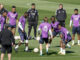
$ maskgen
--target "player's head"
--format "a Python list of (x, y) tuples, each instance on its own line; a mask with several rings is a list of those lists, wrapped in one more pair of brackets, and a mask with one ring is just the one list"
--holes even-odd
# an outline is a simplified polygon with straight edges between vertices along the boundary
[(35, 10), (35, 3), (33, 3), (31, 5), (33, 10), (34, 8)]
[(74, 14), (78, 14), (78, 9), (74, 9)]
[(26, 11), (24, 14), (25, 19), (26, 17), (27, 19), (28, 14)]
[(4, 7), (3, 4), (0, 4), (0, 9), (2, 9)]
[(43, 21), (44, 19), (44, 22), (48, 22), (48, 17), (44, 17)]
[(63, 9), (63, 4), (59, 4), (59, 9)]
[(12, 6), (12, 11), (13, 13), (16, 12), (16, 6)]
[(5, 17), (7, 16), (7, 12), (5, 10), (2, 15)]
[(60, 28), (62, 27), (60, 23), (58, 26), (58, 29), (62, 29)]
[(51, 18), (50, 18), (52, 22), (55, 22), (55, 16), (51, 16)]

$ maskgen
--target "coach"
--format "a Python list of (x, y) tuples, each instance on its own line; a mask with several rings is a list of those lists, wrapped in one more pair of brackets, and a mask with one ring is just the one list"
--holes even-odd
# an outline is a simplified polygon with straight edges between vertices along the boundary
[(5, 24), (5, 27), (3, 31), (1, 32), (0, 33), (0, 43), (2, 47), (1, 48), (1, 60), (4, 60), (4, 55), (7, 51), (8, 55), (8, 60), (11, 60), (12, 47), (13, 44), (14, 46), (15, 42), (14, 37), (11, 31), (10, 32), (9, 24)]
[(28, 15), (28, 25), (29, 23), (28, 28), (28, 36), (30, 40), (30, 35), (32, 27), (34, 28), (34, 39), (36, 39), (36, 33), (38, 22), (38, 12), (35, 7), (35, 3), (32, 3), (32, 8), (27, 11)]
[(63, 4), (59, 4), (59, 8), (56, 13), (56, 19), (60, 22), (61, 26), (65, 27), (65, 21), (67, 17), (66, 10), (63, 9)]

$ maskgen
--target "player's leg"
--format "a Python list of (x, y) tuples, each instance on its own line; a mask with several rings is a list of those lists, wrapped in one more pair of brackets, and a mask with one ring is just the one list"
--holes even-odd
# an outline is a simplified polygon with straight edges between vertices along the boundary
[(72, 47), (75, 43), (74, 42), (75, 38), (76, 28), (74, 26), (72, 29)]
[(78, 45), (80, 45), (80, 34), (77, 34), (78, 38)]
[(35, 24), (33, 25), (34, 31), (34, 39), (36, 39), (37, 29), (37, 25)]
[(4, 60), (4, 53), (1, 53), (1, 60)]
[(5, 46), (2, 45), (1, 50), (1, 60), (4, 60), (4, 57), (6, 50)]
[(72, 34), (72, 47), (74, 45), (75, 35), (76, 34)]
[[(58, 33), (54, 31), (53, 33), (53, 40), (55, 37)], [(52, 39), (49, 39), (49, 48), (51, 46), (52, 40)]]
[[(62, 39), (60, 42), (60, 50), (58, 54), (61, 54), (63, 50), (63, 48)], [(60, 33), (60, 38), (63, 39), (62, 33), (61, 35)]]
[(10, 44), (7, 48), (8, 58), (8, 60), (12, 60), (11, 59), (12, 47)]
[(77, 34), (78, 38), (78, 45), (80, 45), (80, 27), (79, 25)]
[(42, 50), (42, 44), (40, 44), (40, 55), (41, 57), (43, 53)]
[(72, 48), (71, 47), (69, 43), (70, 42), (72, 41), (72, 36), (71, 38), (70, 32), (67, 36), (68, 36), (67, 40), (68, 38), (68, 43), (67, 44), (66, 44), (68, 48)]
[(18, 30), (19, 34), (21, 39), (18, 44), (19, 45), (16, 45), (15, 50), (17, 53), (17, 51), (19, 47), (24, 41), (24, 36), (23, 32), (19, 29)]
[(65, 47), (65, 43), (63, 41), (62, 43), (62, 47), (63, 51), (62, 49), (62, 55), (65, 55), (66, 53)]
[(63, 46), (62, 48), (63, 44), (62, 46), (62, 39), (60, 42), (60, 51), (57, 53), (60, 54), (63, 52)]
[(28, 38), (26, 32), (24, 32), (25, 44), (25, 50), (26, 52), (30, 52), (28, 46)]
[(11, 60), (11, 55), (12, 54), (8, 53), (8, 60)]
[(30, 34), (32, 29), (32, 25), (29, 25), (28, 28), (28, 39), (30, 39)]
[(65, 27), (65, 21), (63, 21), (62, 24), (63, 27)]
[(48, 42), (48, 38), (44, 38), (46, 39), (44, 40), (46, 44), (46, 53), (48, 54), (49, 45)]
[(42, 45), (44, 42), (43, 38), (41, 37), (40, 41), (39, 39), (40, 47), (40, 56), (44, 55), (43, 54), (42, 49)]
[(14, 36), (15, 36), (16, 28), (11, 28), (11, 30)]

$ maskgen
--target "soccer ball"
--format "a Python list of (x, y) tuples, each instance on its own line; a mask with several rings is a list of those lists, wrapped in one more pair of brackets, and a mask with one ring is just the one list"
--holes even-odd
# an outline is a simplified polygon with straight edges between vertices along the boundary
[(39, 50), (38, 48), (34, 48), (34, 50), (32, 50), (36, 53), (40, 51)]
[(39, 41), (40, 39), (40, 37), (38, 37), (35, 39)]

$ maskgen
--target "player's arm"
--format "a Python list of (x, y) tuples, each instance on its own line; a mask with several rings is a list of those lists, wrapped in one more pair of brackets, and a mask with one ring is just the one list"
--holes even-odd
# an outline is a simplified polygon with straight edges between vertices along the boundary
[(9, 19), (10, 13), (9, 12), (8, 12), (6, 20), (6, 22), (7, 24)]
[(72, 20), (70, 20), (70, 27), (72, 27)]
[(53, 37), (52, 31), (53, 30), (49, 29), (49, 33), (51, 38)]
[(71, 15), (70, 24), (71, 29), (72, 27), (72, 23), (73, 17)]
[(9, 17), (7, 15), (6, 22), (7, 23), (8, 23)]
[(67, 34), (70, 32), (66, 32), (68, 33), (65, 33), (65, 42), (67, 42), (67, 36), (68, 38)]
[(38, 30), (38, 37), (35, 39), (40, 40), (40, 33), (41, 29), (39, 27)]
[(41, 28), (38, 28), (38, 35), (40, 35)]
[(16, 20), (17, 25), (19, 21), (18, 20), (18, 15), (17, 13)]
[(18, 24), (18, 26), (22, 31), (24, 31), (22, 25), (20, 21)]
[(15, 40), (13, 35), (11, 31), (11, 36), (10, 34), (11, 38), (10, 36), (12, 44), (13, 45), (15, 45)]

